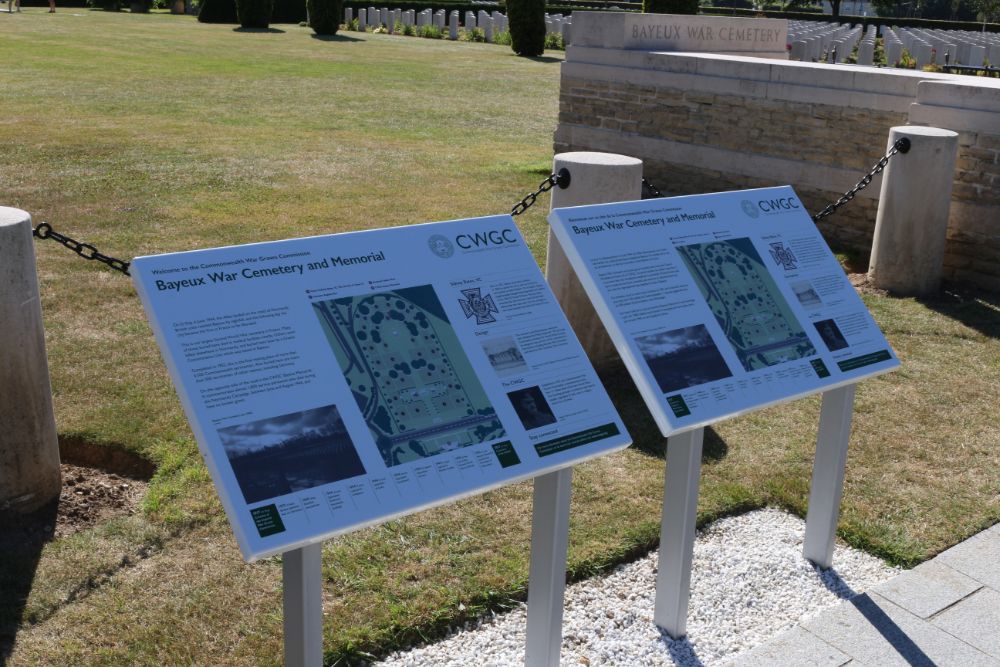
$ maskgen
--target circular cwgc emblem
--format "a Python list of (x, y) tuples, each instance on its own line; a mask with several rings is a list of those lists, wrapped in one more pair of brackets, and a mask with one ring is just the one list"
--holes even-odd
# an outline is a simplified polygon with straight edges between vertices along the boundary
[(756, 218), (759, 217), (759, 211), (756, 205), (752, 201), (748, 200), (742, 200), (741, 205), (742, 209), (746, 215), (752, 218)]
[(454, 252), (454, 247), (450, 240), (444, 236), (440, 235), (433, 235), (428, 240), (428, 246), (433, 253), (439, 257), (445, 259), (451, 257)]

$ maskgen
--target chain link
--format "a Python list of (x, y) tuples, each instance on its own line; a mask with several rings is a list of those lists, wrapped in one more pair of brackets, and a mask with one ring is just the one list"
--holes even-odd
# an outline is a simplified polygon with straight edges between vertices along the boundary
[(538, 196), (558, 185), (562, 189), (568, 188), (570, 181), (570, 174), (567, 168), (562, 168), (556, 173), (552, 174), (542, 181), (538, 188), (535, 192), (530, 193), (511, 209), (511, 216), (517, 216), (528, 210), (536, 201)]
[(663, 196), (660, 190), (656, 187), (644, 177), (642, 179), (642, 187), (646, 188), (652, 195), (653, 198), (662, 198)]
[(838, 208), (849, 202), (862, 190), (868, 186), (876, 175), (883, 171), (891, 158), (898, 153), (907, 153), (910, 149), (910, 139), (903, 137), (894, 142), (892, 147), (856, 185), (842, 196), (835, 202), (827, 206), (813, 217), (813, 221), (817, 223), (824, 218), (836, 212)]
[[(78, 241), (55, 231), (50, 223), (42, 222), (33, 228), (33, 236), (39, 239), (51, 239), (70, 249), (84, 259), (103, 263), (113, 270), (118, 271), (129, 277), (130, 263), (101, 253), (91, 244)], [(835, 202), (829, 205), (813, 217), (815, 223), (837, 211), (840, 207), (852, 200), (862, 190), (868, 186), (876, 175), (883, 171), (891, 158), (898, 153), (907, 153), (910, 148), (910, 140), (904, 137), (897, 140), (892, 147), (858, 183)], [(570, 185), (570, 173), (565, 167), (552, 174), (542, 181), (536, 191), (528, 194), (511, 209), (511, 216), (517, 216), (528, 210), (536, 201), (538, 196), (556, 187), (565, 188)], [(663, 196), (659, 189), (643, 177), (642, 184), (654, 197), (659, 198)]]
[(70, 249), (84, 259), (103, 263), (112, 269), (120, 272), (127, 276), (130, 276), (129, 269), (130, 263), (104, 254), (98, 251), (96, 247), (87, 243), (83, 243), (55, 231), (49, 223), (41, 222), (32, 229), (33, 236), (39, 239), (51, 239)]

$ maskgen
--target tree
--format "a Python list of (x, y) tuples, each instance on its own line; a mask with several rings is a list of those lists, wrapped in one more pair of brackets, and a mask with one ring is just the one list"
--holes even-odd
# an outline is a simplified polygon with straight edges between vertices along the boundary
[(343, 0), (306, 0), (307, 13), (310, 26), (317, 35), (335, 35), (339, 29), (340, 19), (343, 13)]
[(981, 20), (983, 23), (992, 22), (1000, 22), (1000, 0), (971, 0), (972, 7), (977, 13), (977, 20)]
[(544, 52), (545, 34), (545, 0), (507, 0), (507, 10), (512, 51), (519, 56), (531, 57), (540, 56)]

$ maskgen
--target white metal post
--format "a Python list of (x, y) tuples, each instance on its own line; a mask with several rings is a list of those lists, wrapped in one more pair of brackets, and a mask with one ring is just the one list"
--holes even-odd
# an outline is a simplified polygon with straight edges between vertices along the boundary
[(844, 480), (856, 384), (824, 392), (823, 396), (806, 524), (803, 554), (807, 559), (824, 569), (831, 567)]
[(534, 488), (527, 616), (525, 667), (558, 667), (561, 647), (563, 604), (565, 584), (572, 474), (572, 466), (555, 472), (535, 477)]
[(322, 636), (322, 573), (321, 564), (322, 544), (320, 543), (285, 552), (282, 557), (285, 667), (321, 667), (323, 663)]
[(654, 622), (675, 639), (685, 637), (690, 585), (704, 429), (700, 428), (669, 437), (667, 443), (665, 484), (661, 523), (660, 544), (654, 613)]

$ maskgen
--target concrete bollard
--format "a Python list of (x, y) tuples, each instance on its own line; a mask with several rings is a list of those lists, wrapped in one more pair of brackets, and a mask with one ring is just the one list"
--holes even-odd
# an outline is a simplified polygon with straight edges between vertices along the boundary
[(0, 512), (10, 511), (21, 514), (36, 510), (58, 497), (61, 489), (60, 458), (53, 410), (31, 227), (31, 215), (19, 209), (0, 207)]
[(898, 126), (890, 129), (888, 147), (901, 138), (909, 138), (911, 145), (909, 153), (892, 157), (884, 171), (868, 275), (873, 286), (901, 295), (928, 295), (937, 292), (940, 286), (958, 144), (958, 133), (949, 130), (919, 126)]
[[(636, 200), (641, 199), (642, 177), (642, 161), (628, 156), (595, 152), (568, 152), (554, 155), (553, 173), (565, 167), (570, 172), (571, 180), (569, 187), (564, 189), (556, 187), (551, 190), (551, 208), (556, 208)], [(550, 230), (549, 234), (546, 267), (547, 280), (583, 347), (594, 364), (600, 366), (619, 357), (563, 250)]]

